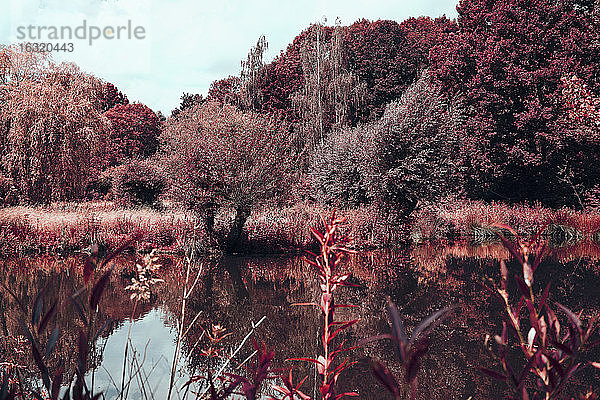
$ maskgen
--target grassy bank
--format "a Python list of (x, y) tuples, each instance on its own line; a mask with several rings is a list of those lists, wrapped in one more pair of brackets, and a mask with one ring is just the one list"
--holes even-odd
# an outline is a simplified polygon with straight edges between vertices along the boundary
[(134, 209), (118, 208), (109, 202), (87, 202), (85, 203), (59, 203), (44, 207), (20, 206), (0, 209), (0, 250), (4, 253), (26, 253), (47, 252), (66, 253), (84, 249), (94, 242), (105, 248), (114, 248), (134, 232), (139, 232), (141, 236), (140, 245), (156, 247), (167, 250), (181, 250), (192, 240), (193, 236), (201, 234), (196, 228), (198, 219), (190, 214), (179, 211), (160, 212), (146, 208)]
[[(138, 245), (143, 249), (157, 248), (164, 251), (181, 252), (194, 243), (199, 251), (209, 251), (216, 248), (220, 240), (226, 236), (233, 219), (233, 211), (223, 210), (216, 218), (214, 232), (208, 235), (201, 217), (190, 212), (178, 209), (122, 208), (110, 202), (85, 202), (81, 203), (57, 203), (50, 206), (19, 206), (0, 209), (0, 253), (5, 254), (44, 253), (68, 253), (85, 249), (95, 242), (102, 248), (114, 248), (135, 231), (141, 236)], [(320, 215), (328, 214), (328, 210), (322, 207), (304, 203), (282, 208), (266, 208), (254, 211), (245, 224), (240, 251), (251, 253), (272, 253), (293, 251), (314, 246), (314, 239), (310, 233), (310, 227), (320, 225)], [(406, 234), (402, 227), (388, 221), (372, 208), (361, 208), (342, 212), (347, 219), (346, 233), (352, 236), (364, 248), (386, 247), (399, 242)]]
[[(233, 210), (222, 210), (216, 217), (214, 232), (208, 233), (201, 217), (191, 212), (175, 208), (159, 210), (147, 208), (124, 208), (104, 200), (103, 202), (57, 203), (50, 206), (19, 206), (0, 209), (0, 253), (5, 254), (48, 253), (68, 253), (85, 249), (95, 242), (102, 248), (114, 248), (133, 233), (138, 233), (141, 238), (138, 244), (141, 250), (154, 248), (177, 253), (185, 250), (194, 243), (198, 250), (206, 252), (216, 249), (229, 230), (234, 216)], [(600, 211), (579, 212), (569, 209), (552, 210), (545, 207), (462, 201), (429, 207), (416, 212), (408, 224), (401, 224), (371, 206), (339, 212), (346, 218), (345, 233), (354, 238), (353, 243), (364, 249), (393, 247), (406, 242), (410, 238), (415, 242), (442, 241), (459, 237), (482, 243), (497, 240), (495, 223), (509, 225), (526, 236), (544, 227), (552, 245), (570, 245), (584, 241), (597, 241), (600, 237)], [(309, 203), (299, 203), (288, 207), (255, 209), (245, 224), (239, 251), (246, 253), (270, 253), (291, 252), (313, 247), (315, 243), (309, 229), (320, 225), (320, 216), (330, 212), (325, 207)]]
[(466, 237), (478, 242), (497, 241), (497, 224), (502, 224), (510, 226), (520, 234), (526, 236), (536, 233), (545, 226), (544, 233), (550, 240), (550, 244), (573, 244), (586, 240), (597, 241), (600, 237), (600, 210), (578, 211), (566, 208), (556, 210), (535, 205), (508, 205), (501, 203), (487, 203), (480, 201), (459, 201), (430, 207), (422, 210), (414, 215), (411, 234), (413, 241), (418, 242), (429, 240), (441, 240), (459, 237)]

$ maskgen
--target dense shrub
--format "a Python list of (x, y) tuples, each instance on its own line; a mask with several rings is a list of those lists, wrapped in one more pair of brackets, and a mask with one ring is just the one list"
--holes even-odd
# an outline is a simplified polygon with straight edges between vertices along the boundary
[(114, 168), (108, 168), (104, 170), (89, 178), (86, 187), (86, 197), (89, 199), (105, 199), (111, 196), (110, 195), (112, 184), (112, 173), (114, 172)]
[(378, 121), (353, 128), (333, 132), (313, 156), (309, 174), (309, 179), (319, 201), (340, 207), (354, 207), (375, 202), (387, 209), (393, 208), (405, 215), (413, 211), (419, 202), (432, 203), (449, 196), (458, 197), (462, 196), (463, 169), (463, 140), (461, 136), (462, 112), (458, 102), (448, 105), (443, 100), (439, 89), (425, 71), (418, 81), (409, 87), (400, 99), (389, 104), (382, 118)]
[(308, 176), (312, 189), (312, 194), (318, 202), (331, 206), (349, 208), (367, 204), (371, 202), (373, 193), (372, 187), (373, 181), (373, 159), (374, 153), (373, 142), (375, 127), (371, 124), (332, 132), (322, 145), (313, 154)]
[(128, 158), (141, 157), (147, 157), (154, 154), (158, 146), (158, 138), (161, 127), (161, 122), (158, 117), (151, 109), (144, 105), (139, 103), (117, 105), (105, 113), (105, 115), (111, 123), (111, 130), (109, 147), (109, 151), (106, 160), (109, 166), (117, 165)]
[(187, 206), (204, 213), (210, 231), (213, 226), (215, 213), (220, 206), (235, 209), (234, 221), (226, 244), (231, 250), (238, 244), (242, 229), (253, 207), (274, 199), (282, 200), (293, 183), (286, 180), (292, 164), (288, 131), (276, 121), (255, 113), (243, 113), (231, 105), (208, 102), (195, 105), (181, 112), (177, 117), (169, 119), (161, 136), (161, 152), (158, 157), (159, 162), (170, 180), (172, 197)]
[(139, 205), (155, 205), (166, 187), (166, 181), (161, 170), (150, 160), (132, 160), (111, 169), (111, 193), (115, 201), (126, 204)]
[(459, 103), (448, 104), (443, 101), (440, 90), (431, 80), (428, 73), (423, 73), (420, 79), (408, 88), (399, 100), (392, 102), (387, 108), (382, 118), (376, 125), (375, 148), (375, 159), (377, 174), (377, 195), (380, 200), (403, 210), (405, 214), (410, 213), (421, 202), (434, 202), (449, 195), (459, 196), (463, 179), (461, 126), (463, 122), (462, 111)]

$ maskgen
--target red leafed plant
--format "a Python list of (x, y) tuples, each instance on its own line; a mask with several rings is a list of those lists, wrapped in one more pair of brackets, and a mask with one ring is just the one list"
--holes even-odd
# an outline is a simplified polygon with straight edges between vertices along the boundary
[[(289, 375), (280, 375), (283, 382), (283, 386), (276, 385), (272, 385), (272, 388), (285, 396), (279, 400), (311, 400), (310, 396), (307, 395), (300, 391), (300, 388), (305, 381), (306, 381), (307, 377), (303, 378), (298, 384), (294, 384), (293, 382), (292, 369), (289, 370)], [(273, 397), (273, 400), (278, 400), (277, 398)]]
[[(236, 372), (243, 364), (246, 368), (246, 375), (223, 372), (226, 365), (232, 360), (237, 351), (227, 357), (223, 355), (222, 341), (233, 333), (227, 333), (225, 329), (219, 325), (213, 325), (212, 331), (203, 330), (203, 336), (207, 336), (209, 340), (208, 348), (201, 351), (201, 355), (207, 357), (208, 361), (205, 375), (193, 375), (184, 386), (187, 393), (192, 383), (205, 381), (208, 387), (205, 391), (199, 394), (198, 398), (204, 398), (205, 393), (210, 400), (224, 400), (235, 396), (249, 400), (258, 399), (264, 382), (276, 378), (271, 365), (276, 353), (267, 349), (265, 343), (259, 344), (253, 340), (254, 353), (252, 361), (246, 364), (249, 358), (237, 367)], [(212, 359), (225, 359), (225, 364), (221, 365), (221, 369), (215, 372)]]
[(274, 352), (267, 349), (265, 344), (259, 345), (254, 341), (254, 347), (256, 354), (255, 359), (247, 369), (251, 377), (250, 379), (241, 375), (226, 373), (225, 375), (233, 379), (234, 382), (240, 382), (242, 387), (242, 393), (247, 400), (255, 400), (257, 397), (262, 384), (265, 380), (274, 378), (270, 375), (271, 369), (271, 364), (275, 354)]
[(418, 383), (417, 375), (421, 359), (428, 353), (430, 344), (428, 336), (450, 313), (455, 306), (448, 306), (431, 314), (420, 323), (413, 331), (411, 335), (407, 336), (399, 311), (393, 302), (388, 297), (388, 307), (392, 328), (392, 334), (373, 337), (365, 340), (367, 342), (386, 338), (394, 341), (397, 354), (402, 364), (404, 379), (399, 381), (386, 366), (377, 360), (371, 360), (371, 369), (377, 380), (397, 399), (416, 399)]
[[(500, 286), (493, 291), (502, 299), (505, 306), (506, 315), (501, 335), (495, 335), (493, 342), (488, 335), (485, 345), (502, 366), (502, 372), (480, 367), (480, 371), (491, 377), (505, 382), (514, 388), (516, 398), (529, 399), (532, 392), (532, 399), (553, 399), (562, 398), (563, 391), (574, 374), (589, 365), (600, 369), (600, 363), (584, 360), (584, 352), (598, 345), (598, 315), (594, 316), (585, 327), (581, 319), (581, 313), (576, 314), (561, 304), (554, 303), (555, 307), (566, 316), (567, 324), (562, 326), (548, 299), (550, 284), (538, 295), (533, 288), (533, 276), (539, 264), (545, 249), (545, 244), (540, 238), (545, 226), (530, 240), (524, 240), (510, 227), (503, 225), (497, 227), (510, 231), (516, 239), (516, 245), (499, 233), (500, 240), (522, 267), (522, 276), (514, 275), (521, 295), (518, 304), (511, 304), (507, 288), (508, 269), (504, 261), (500, 262), (501, 278)], [(510, 363), (507, 354), (514, 347), (521, 350), (526, 365), (518, 372)], [(513, 337), (517, 340), (517, 344), (510, 344)], [(527, 318), (521, 317), (523, 309)]]
[[(299, 305), (314, 305), (320, 307), (323, 315), (323, 332), (321, 338), (323, 353), (316, 358), (296, 358), (292, 360), (308, 361), (314, 363), (321, 378), (320, 389), (322, 399), (340, 399), (346, 396), (358, 396), (355, 392), (335, 393), (335, 385), (341, 373), (355, 363), (346, 359), (340, 363), (336, 362), (336, 356), (352, 348), (346, 348), (343, 341), (335, 344), (334, 340), (339, 333), (355, 324), (359, 320), (336, 320), (335, 313), (338, 308), (356, 306), (345, 304), (335, 304), (334, 293), (337, 288), (343, 286), (351, 286), (347, 281), (350, 275), (340, 275), (336, 273), (344, 254), (354, 252), (344, 246), (349, 242), (348, 236), (340, 236), (339, 229), (344, 220), (336, 217), (334, 211), (329, 218), (323, 220), (325, 227), (323, 233), (311, 227), (312, 233), (318, 241), (321, 250), (319, 255), (309, 252), (311, 257), (307, 259), (308, 263), (316, 268), (319, 276), (321, 295), (319, 304), (313, 303), (303, 303)], [(300, 398), (305, 399), (309, 397), (295, 390), (290, 378), (289, 386), (292, 390), (289, 398), (295, 394)]]

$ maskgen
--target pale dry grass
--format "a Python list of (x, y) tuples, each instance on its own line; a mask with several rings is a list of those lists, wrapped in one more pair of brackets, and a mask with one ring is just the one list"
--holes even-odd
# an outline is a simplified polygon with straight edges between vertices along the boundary
[(96, 243), (107, 248), (114, 248), (133, 233), (139, 233), (141, 238), (139, 245), (144, 247), (175, 251), (183, 250), (195, 234), (198, 238), (203, 233), (198, 227), (198, 219), (195, 215), (176, 209), (164, 211), (142, 208), (120, 209), (108, 202), (87, 202), (85, 203), (59, 203), (48, 207), (19, 206), (0, 209), (0, 248), (4, 251), (26, 252), (30, 251), (53, 252), (63, 252), (84, 249), (92, 243)]
[(488, 203), (481, 201), (455, 201), (432, 206), (422, 210), (413, 217), (414, 222), (412, 237), (418, 241), (432, 239), (443, 239), (451, 236), (470, 237), (477, 234), (477, 230), (484, 233), (488, 230), (491, 235), (495, 229), (495, 225), (501, 224), (510, 226), (522, 235), (532, 235), (545, 226), (558, 225), (571, 228), (580, 233), (581, 237), (591, 239), (600, 232), (600, 213), (596, 210), (580, 211), (564, 208), (557, 210), (543, 207), (539, 205), (510, 205), (496, 202)]

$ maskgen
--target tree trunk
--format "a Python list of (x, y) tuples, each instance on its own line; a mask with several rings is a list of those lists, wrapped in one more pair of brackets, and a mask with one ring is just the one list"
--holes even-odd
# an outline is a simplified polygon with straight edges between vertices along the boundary
[(242, 301), (249, 300), (249, 293), (243, 280), (241, 271), (239, 263), (233, 261), (225, 259), (225, 262), (224, 266), (230, 276), (234, 291), (236, 300), (241, 302)]
[(211, 235), (214, 233), (214, 226), (217, 209), (217, 204), (213, 202), (209, 202), (203, 207), (205, 207), (203, 211), (203, 216), (207, 232)]
[(243, 228), (250, 213), (250, 208), (246, 206), (236, 206), (236, 212), (234, 221), (230, 231), (226, 239), (226, 253), (231, 254), (239, 250), (242, 233)]

